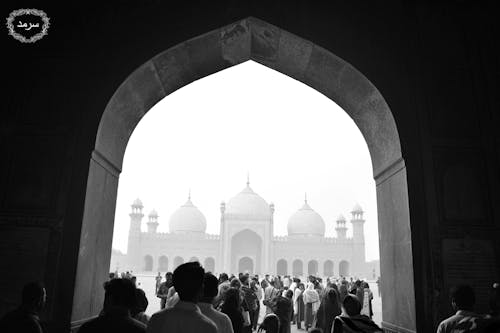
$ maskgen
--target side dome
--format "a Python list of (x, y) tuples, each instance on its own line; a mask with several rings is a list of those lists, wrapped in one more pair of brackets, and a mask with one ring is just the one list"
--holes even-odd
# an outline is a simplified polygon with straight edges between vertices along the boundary
[(302, 207), (295, 213), (290, 217), (288, 223), (287, 227), (289, 236), (303, 235), (324, 236), (325, 232), (325, 224), (323, 218), (308, 205), (307, 200)]
[(361, 206), (357, 203), (356, 203), (352, 210), (352, 213), (362, 213), (364, 212)]
[(207, 224), (205, 216), (201, 212), (197, 207), (192, 204), (190, 197), (184, 205), (183, 205), (172, 214), (169, 221), (169, 231), (172, 233), (205, 233)]
[(249, 183), (247, 183), (247, 186), (239, 193), (228, 201), (225, 208), (225, 214), (235, 216), (250, 217), (262, 219), (267, 219), (271, 217), (271, 207), (262, 197), (257, 194), (249, 187)]

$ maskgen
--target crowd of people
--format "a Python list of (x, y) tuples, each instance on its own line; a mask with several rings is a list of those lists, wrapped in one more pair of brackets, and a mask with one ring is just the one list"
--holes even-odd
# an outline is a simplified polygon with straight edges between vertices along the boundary
[[(143, 290), (137, 286), (137, 279), (130, 273), (121, 275), (110, 273), (110, 280), (104, 284), (105, 296), (103, 307), (99, 316), (81, 325), (78, 333), (100, 332), (145, 333), (175, 332), (238, 333), (290, 333), (292, 325), (296, 325), (298, 330), (319, 333), (383, 332), (371, 319), (373, 313), (371, 303), (373, 296), (366, 281), (341, 278), (337, 279), (327, 278), (324, 282), (320, 277), (310, 276), (303, 282), (298, 277), (265, 275), (261, 280), (258, 275), (240, 274), (236, 276), (223, 273), (217, 277), (207, 271), (196, 261), (180, 265), (173, 273), (166, 273), (164, 282), (160, 274), (156, 279), (156, 295), (160, 299), (161, 309), (150, 317), (145, 314), (149, 303)], [(454, 288), (451, 293), (451, 302), (456, 313), (439, 324), (436, 333), (467, 332), (500, 332), (500, 284), (495, 284), (492, 291), (491, 312), (485, 315), (473, 312), (475, 299), (473, 288), (464, 285)], [(22, 306), (0, 319), (0, 332), (29, 332), (44, 333), (38, 315), (45, 305), (46, 290), (40, 283), (30, 283), (23, 289)], [(260, 319), (261, 307), (264, 314)]]

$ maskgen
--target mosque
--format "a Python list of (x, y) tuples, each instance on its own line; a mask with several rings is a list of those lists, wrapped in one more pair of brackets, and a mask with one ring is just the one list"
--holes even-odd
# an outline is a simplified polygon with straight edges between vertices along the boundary
[(260, 196), (254, 192), (247, 181), (246, 187), (226, 203), (222, 202), (220, 206), (220, 235), (206, 234), (207, 222), (202, 212), (194, 205), (189, 195), (187, 202), (175, 211), (170, 217), (168, 233), (157, 232), (158, 224), (158, 214), (154, 210), (149, 213), (146, 232), (140, 231), (143, 218), (143, 204), (138, 198), (133, 202), (128, 240), (128, 248), (126, 256), (113, 251), (110, 270), (129, 269), (135, 272), (161, 272), (172, 271), (179, 265), (188, 261), (200, 261), (208, 271), (236, 273), (241, 272), (302, 276), (313, 274), (319, 276), (368, 276), (371, 272), (371, 267), (365, 260), (364, 220), (362, 209), (357, 203), (351, 211), (352, 237), (347, 237), (346, 219), (341, 214), (337, 219), (335, 228), (337, 237), (325, 237), (325, 223), (322, 217), (313, 210), (305, 198), (303, 205), (289, 218), (287, 226), (287, 236), (277, 236), (273, 235), (274, 213), (274, 204), (269, 204)]

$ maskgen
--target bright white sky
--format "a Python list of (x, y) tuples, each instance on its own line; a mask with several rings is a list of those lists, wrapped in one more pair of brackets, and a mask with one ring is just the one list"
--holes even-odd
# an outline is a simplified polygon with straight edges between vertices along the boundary
[[(288, 218), (302, 206), (306, 191), (309, 205), (322, 216), (326, 223), (326, 236), (335, 236), (335, 219), (342, 213), (349, 221), (351, 208), (358, 202), (365, 211), (366, 259), (371, 260), (379, 258), (376, 194), (369, 151), (360, 131), (350, 117), (335, 103), (317, 91), (289, 77), (254, 62), (249, 61), (192, 83), (171, 94), (154, 106), (140, 122), (133, 133), (128, 144), (120, 177), (114, 228), (113, 247), (126, 253), (129, 222), (130, 205), (137, 197), (143, 201), (145, 215), (155, 208), (159, 215), (159, 231), (168, 233), (168, 221), (171, 214), (186, 201), (190, 188), (193, 202), (207, 218), (207, 233), (219, 234), (220, 202), (226, 202), (246, 186), (247, 171), (250, 175), (250, 186), (269, 203), (275, 203), (275, 235), (286, 235)], [(143, 221), (143, 230), (147, 219), (146, 215)]]

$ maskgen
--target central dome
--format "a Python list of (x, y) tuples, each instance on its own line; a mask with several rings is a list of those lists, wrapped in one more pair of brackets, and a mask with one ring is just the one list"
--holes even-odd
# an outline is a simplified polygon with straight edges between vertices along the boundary
[(325, 224), (323, 218), (308, 205), (307, 201), (305, 201), (304, 205), (295, 213), (290, 217), (288, 223), (287, 227), (289, 236), (301, 235), (305, 235), (324, 236), (325, 232)]
[(188, 198), (187, 202), (174, 212), (171, 216), (169, 222), (169, 229), (171, 233), (184, 233), (186, 232), (205, 233), (207, 224), (204, 216), (201, 212), (197, 207), (193, 205), (190, 198)]
[(271, 209), (268, 203), (261, 197), (257, 194), (249, 187), (249, 183), (247, 181), (247, 186), (238, 194), (229, 200), (226, 206), (225, 214), (230, 215), (236, 215), (248, 217), (259, 218), (266, 218), (266, 219), (271, 217)]

